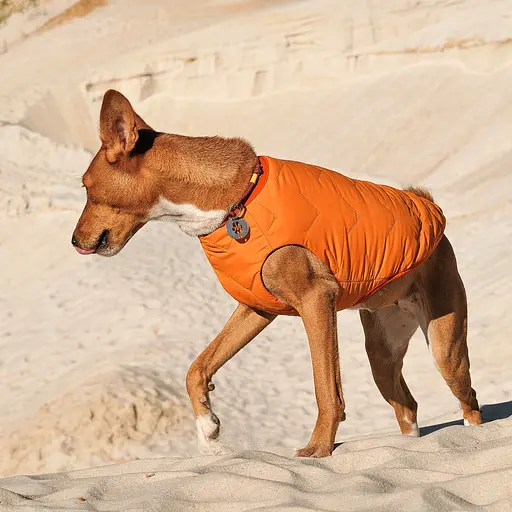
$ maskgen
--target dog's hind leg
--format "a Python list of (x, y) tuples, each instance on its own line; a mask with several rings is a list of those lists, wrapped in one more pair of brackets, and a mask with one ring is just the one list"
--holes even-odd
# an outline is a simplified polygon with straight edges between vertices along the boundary
[(420, 435), (417, 423), (417, 403), (414, 399), (402, 375), (403, 359), (406, 353), (410, 339), (418, 327), (418, 323), (413, 313), (401, 309), (397, 304), (374, 311), (360, 310), (360, 316), (365, 334), (365, 345), (375, 383), (384, 398), (393, 408), (402, 434), (416, 436)]
[(475, 390), (471, 387), (470, 365), (467, 342), (467, 308), (466, 295), (463, 283), (458, 271), (454, 253), (450, 243), (444, 236), (439, 245), (432, 256), (421, 270), (421, 277), (423, 284), (421, 288), (423, 296), (418, 311), (418, 319), (439, 371), (454, 395), (459, 400), (462, 410), (465, 424), (478, 424), (482, 422)]
[(211, 408), (209, 394), (214, 388), (211, 379), (218, 369), (222, 366), (264, 329), (268, 325), (272, 322), (275, 316), (257, 311), (240, 303), (235, 311), (219, 334), (194, 361), (188, 372), (186, 382), (188, 392), (196, 418), (196, 424), (200, 449), (204, 453), (214, 454), (223, 451), (223, 446), (218, 440), (220, 425), (220, 421)]

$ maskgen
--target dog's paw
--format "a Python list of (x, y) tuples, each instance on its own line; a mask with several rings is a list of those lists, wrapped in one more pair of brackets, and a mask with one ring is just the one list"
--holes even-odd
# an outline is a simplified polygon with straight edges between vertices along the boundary
[(199, 448), (200, 452), (205, 455), (216, 455), (229, 453), (229, 451), (225, 445), (219, 441), (220, 425), (220, 421), (216, 415), (211, 411), (196, 418), (196, 424)]
[(402, 425), (402, 434), (407, 436), (414, 437), (420, 437), (420, 430), (418, 424), (416, 420), (409, 420), (408, 418), (404, 417), (404, 419), (405, 425)]
[(420, 431), (418, 426), (416, 422), (415, 424), (412, 424), (409, 431), (407, 432), (405, 432), (402, 434), (410, 437), (420, 437)]
[(463, 421), (465, 426), (478, 425), (482, 423), (481, 411), (477, 410), (473, 410), (465, 413), (464, 412), (464, 416)]
[(196, 418), (196, 426), (198, 431), (198, 435), (206, 440), (213, 440), (218, 438), (220, 431), (220, 421), (216, 415), (211, 410), (208, 413), (201, 415)]
[(319, 445), (313, 444), (315, 445), (309, 445), (302, 449), (296, 451), (295, 454), (296, 457), (304, 457), (321, 458), (326, 457), (331, 455), (335, 446), (331, 445), (317, 444)]

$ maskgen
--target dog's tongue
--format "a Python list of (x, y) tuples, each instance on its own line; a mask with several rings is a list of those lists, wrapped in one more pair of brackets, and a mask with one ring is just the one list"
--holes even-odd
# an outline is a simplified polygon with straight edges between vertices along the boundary
[(95, 249), (89, 250), (82, 249), (76, 246), (75, 247), (76, 250), (79, 254), (84, 255), (88, 255), (92, 254), (96, 252)]

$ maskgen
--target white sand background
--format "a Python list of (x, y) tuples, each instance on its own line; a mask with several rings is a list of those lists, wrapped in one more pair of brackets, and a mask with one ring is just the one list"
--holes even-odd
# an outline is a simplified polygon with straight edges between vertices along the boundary
[[(256, 1), (216, 0), (110, 0), (83, 17), (69, 16), (65, 23), (44, 25), (75, 3), (67, 0), (49, 0), (26, 12), (12, 15), (0, 28), (0, 476), (0, 509), (51, 510), (482, 510), (512, 510), (512, 419), (512, 346), (510, 325), (512, 241), (512, 4), (509, 0)], [(481, 427), (449, 426), (461, 418), (458, 405), (435, 368), (420, 333), (413, 338), (405, 363), (405, 377), (418, 403), (424, 438), (410, 439), (399, 436), (392, 409), (384, 402), (372, 381), (357, 312), (339, 313), (340, 351), (348, 418), (337, 434), (340, 445), (331, 458), (318, 461), (289, 458), (292, 451), (306, 444), (317, 416), (307, 341), (299, 319), (281, 318), (217, 373), (212, 400), (234, 455), (198, 458), (193, 419), (184, 384), (187, 367), (221, 328), (235, 305), (220, 287), (197, 242), (169, 224), (148, 224), (116, 258), (81, 257), (70, 247), (71, 234), (85, 199), (79, 180), (98, 145), (97, 126), (101, 96), (108, 87), (120, 90), (154, 129), (191, 135), (246, 136), (260, 153), (335, 168), (348, 175), (394, 185), (420, 184), (429, 187), (448, 217), (447, 233), (454, 246), (469, 298), (469, 341), (473, 380), (487, 423)], [(69, 473), (12, 476), (64, 471)]]

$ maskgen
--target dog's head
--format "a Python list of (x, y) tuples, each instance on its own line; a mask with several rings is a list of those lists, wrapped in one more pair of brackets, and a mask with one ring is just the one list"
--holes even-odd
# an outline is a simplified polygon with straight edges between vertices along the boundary
[(110, 90), (105, 93), (100, 116), (100, 132), (101, 146), (83, 177), (83, 184), (87, 192), (87, 201), (73, 234), (72, 243), (80, 254), (97, 254), (105, 256), (112, 256), (118, 253), (130, 239), (146, 222), (148, 212), (159, 196), (154, 177), (149, 171), (147, 154), (158, 134), (149, 127), (134, 111), (128, 100), (117, 91)]

